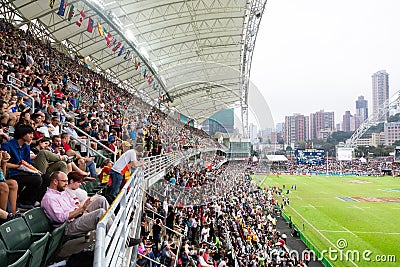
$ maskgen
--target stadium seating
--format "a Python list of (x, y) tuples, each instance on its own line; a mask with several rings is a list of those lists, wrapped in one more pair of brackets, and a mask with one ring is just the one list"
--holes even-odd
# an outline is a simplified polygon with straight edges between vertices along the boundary
[(24, 252), (10, 253), (1, 239), (0, 240), (0, 267), (7, 267), (5, 266), (12, 267), (19, 267), (26, 266), (27, 263), (29, 259), (30, 253), (29, 249)]
[(61, 245), (63, 241), (64, 231), (67, 223), (66, 222), (59, 227), (52, 229), (52, 227), (42, 208), (34, 208), (24, 213), (23, 217), (27, 224), (32, 234), (43, 234), (49, 232), (50, 236), (48, 242), (45, 252), (46, 257), (43, 257), (42, 265), (44, 265), (53, 255)]
[(28, 265), (34, 267), (41, 266), (42, 259), (43, 259), (50, 233), (40, 234), (31, 233), (28, 226), (23, 218), (19, 218), (9, 221), (0, 226), (0, 234), (3, 241), (4, 241), (5, 245), (10, 252), (16, 251), (19, 252), (23, 252), (26, 250), (30, 250), (30, 255)]

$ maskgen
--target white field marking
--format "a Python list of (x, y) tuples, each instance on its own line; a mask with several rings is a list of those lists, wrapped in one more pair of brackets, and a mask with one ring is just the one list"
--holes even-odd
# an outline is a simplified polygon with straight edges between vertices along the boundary
[(303, 200), (303, 198), (299, 196), (291, 196), (292, 199), (296, 199)]
[[(301, 219), (309, 225), (318, 233), (333, 247), (342, 253), (343, 253), (342, 250), (338, 249), (338, 247), (334, 244), (316, 228), (301, 215), (294, 209), (291, 207), (289, 207), (292, 211), (298, 215)], [(358, 267), (358, 266), (354, 261), (350, 259), (350, 261), (354, 266)]]
[(314, 209), (323, 207), (325, 206), (315, 206), (310, 204), (306, 206), (303, 207), (305, 207), (308, 208), (306, 207)]
[(362, 211), (365, 211), (364, 208), (362, 208), (354, 205), (350, 207), (346, 207), (349, 208), (354, 208), (358, 209)]
[(347, 232), (353, 235), (353, 236), (358, 237), (358, 236), (348, 229), (344, 227), (342, 227), (345, 231), (346, 229), (346, 233)]
[(349, 232), (357, 234), (378, 234), (395, 235), (400, 235), (400, 232), (377, 232), (359, 231), (341, 230), (320, 230), (321, 232), (340, 233), (349, 233)]

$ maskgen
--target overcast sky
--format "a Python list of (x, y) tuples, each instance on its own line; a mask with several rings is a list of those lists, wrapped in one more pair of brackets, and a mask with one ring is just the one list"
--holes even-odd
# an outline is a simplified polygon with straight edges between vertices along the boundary
[(385, 69), (389, 74), (390, 96), (400, 89), (400, 0), (337, 0), (333, 1), (321, 0), (268, 0), (259, 31), (253, 56), (251, 75), (251, 80), (263, 94), (271, 110), (275, 124), (284, 121), (284, 116), (296, 113), (307, 115), (322, 109), (335, 112), (335, 123), (341, 122), (343, 113), (348, 110), (355, 114), (355, 101), (361, 94), (368, 100), (370, 115), (372, 104), (372, 84), (371, 75), (377, 71)]

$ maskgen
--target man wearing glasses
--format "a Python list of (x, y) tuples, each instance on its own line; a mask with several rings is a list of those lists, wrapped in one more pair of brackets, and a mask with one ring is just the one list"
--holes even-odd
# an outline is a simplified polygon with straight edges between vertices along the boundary
[[(50, 184), (42, 200), (41, 205), (49, 219), (53, 222), (55, 227), (57, 227), (67, 221), (68, 223), (65, 229), (65, 235), (71, 235), (85, 233), (96, 229), (97, 224), (100, 219), (105, 213), (109, 203), (103, 198), (89, 198), (84, 202), (78, 205), (76, 202), (65, 190), (68, 183), (68, 178), (66, 174), (57, 170), (56, 172), (52, 173), (50, 177)], [(111, 225), (113, 220), (109, 220), (107, 224), (107, 230)]]

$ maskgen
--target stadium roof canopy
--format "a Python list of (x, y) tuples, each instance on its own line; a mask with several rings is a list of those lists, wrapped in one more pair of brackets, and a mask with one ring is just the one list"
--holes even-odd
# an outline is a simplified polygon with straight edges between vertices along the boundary
[[(154, 1), (142, 0), (67, 0), (64, 17), (57, 15), (62, 0), (55, 0), (53, 9), (49, 7), (49, 0), (3, 0), (3, 8), (5, 4), (21, 20), (18, 26), (31, 25), (38, 25), (44, 29), (35, 33), (48, 38), (56, 45), (60, 44), (84, 58), (90, 68), (104, 72), (132, 92), (151, 103), (156, 104), (160, 101), (184, 114), (201, 122), (223, 108), (241, 105), (245, 110), (247, 103), (247, 92), (252, 54), (259, 25), (265, 6), (266, 0), (161, 0)], [(93, 33), (88, 33), (89, 18), (93, 20)], [(81, 10), (86, 14), (80, 27), (75, 23), (81, 19)], [(107, 45), (105, 32), (110, 33), (111, 48)], [(69, 22), (68, 18), (73, 4), (74, 14)], [(99, 34), (98, 23), (102, 26), (103, 36)], [(120, 41), (121, 45), (113, 52), (112, 48), (116, 46)], [(136, 71), (135, 62), (141, 62)]]

